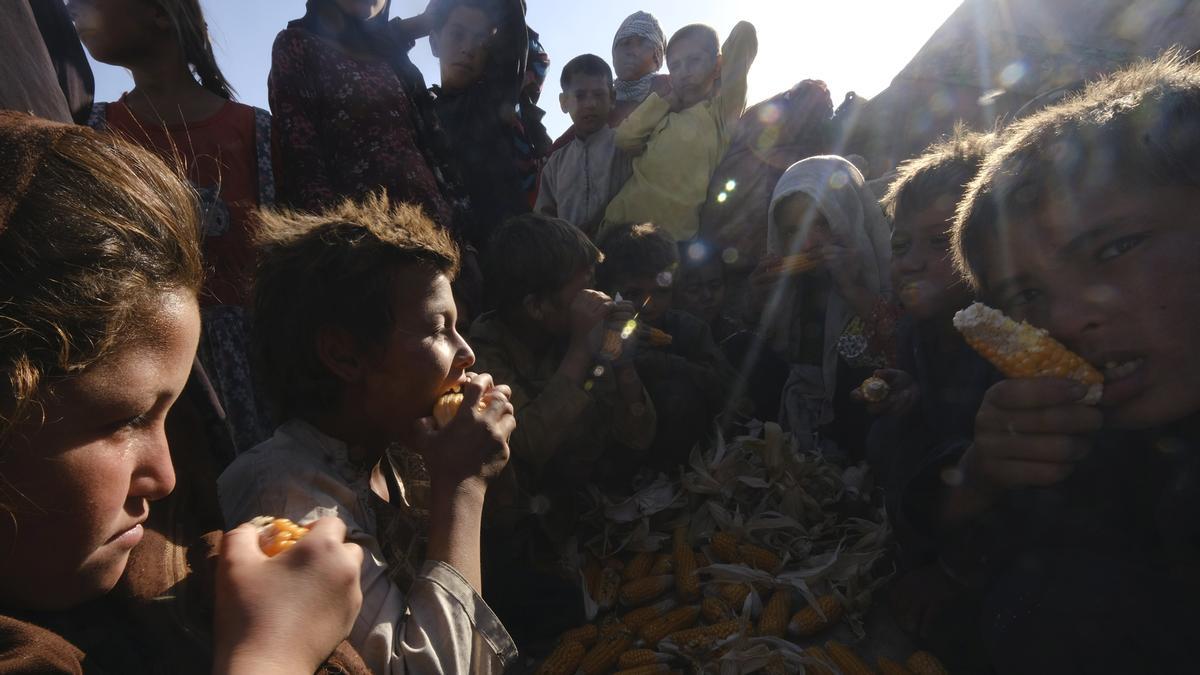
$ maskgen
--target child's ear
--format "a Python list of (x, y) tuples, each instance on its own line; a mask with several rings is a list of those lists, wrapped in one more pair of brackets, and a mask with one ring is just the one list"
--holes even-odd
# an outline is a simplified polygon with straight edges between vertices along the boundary
[(569, 113), (567, 106), (568, 96), (566, 92), (564, 92), (559, 94), (559, 100), (561, 109), (563, 113)]
[(540, 321), (544, 318), (545, 314), (542, 307), (542, 302), (533, 294), (529, 294), (524, 297), (522, 303), (524, 308), (529, 317), (536, 321)]
[(344, 328), (326, 325), (317, 330), (316, 347), (318, 359), (336, 378), (346, 383), (355, 383), (361, 379), (365, 371), (365, 365), (360, 354), (356, 340)]

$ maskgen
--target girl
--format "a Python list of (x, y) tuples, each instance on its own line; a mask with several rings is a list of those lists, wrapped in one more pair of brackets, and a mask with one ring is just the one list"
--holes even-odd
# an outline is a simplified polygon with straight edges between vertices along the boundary
[(89, 125), (121, 135), (169, 160), (181, 162), (203, 200), (204, 263), (209, 269), (201, 297), (203, 320), (200, 359), (214, 384), (233, 431), (236, 447), (245, 449), (270, 434), (269, 419), (255, 398), (247, 355), (246, 300), (254, 259), (250, 243), (254, 230), (253, 209), (275, 201), (270, 158), (270, 118), (266, 112), (232, 101), (232, 90), (217, 65), (198, 0), (70, 0), (82, 41), (96, 60), (130, 69), (136, 87), (114, 102), (96, 104)]
[[(752, 284), (772, 292), (762, 320), (769, 327), (772, 345), (791, 365), (781, 404), (781, 418), (804, 446), (861, 460), (865, 452), (865, 434), (870, 422), (863, 407), (850, 400), (850, 392), (877, 369), (889, 364), (894, 349), (889, 344), (894, 331), (894, 310), (889, 301), (889, 235), (881, 212), (857, 168), (841, 157), (821, 156), (800, 161), (787, 170), (776, 187), (768, 214), (768, 259), (752, 274)], [(802, 253), (819, 267), (783, 284), (787, 273), (776, 272), (778, 257)]]
[[(204, 586), (205, 561), (155, 535), (149, 504), (172, 493), (175, 476), (165, 437), (165, 419), (189, 375), (200, 330), (197, 298), (201, 283), (198, 206), (194, 193), (159, 160), (136, 147), (89, 130), (0, 112), (0, 373), (0, 661), (2, 672), (216, 672), (249, 673), (313, 672), (346, 634), (358, 608), (358, 548), (343, 543), (344, 529), (337, 521), (319, 521), (294, 551), (269, 560), (259, 550), (253, 527), (238, 528), (224, 538), (217, 576), (215, 608)], [(347, 651), (342, 672), (362, 666), (355, 654)]]

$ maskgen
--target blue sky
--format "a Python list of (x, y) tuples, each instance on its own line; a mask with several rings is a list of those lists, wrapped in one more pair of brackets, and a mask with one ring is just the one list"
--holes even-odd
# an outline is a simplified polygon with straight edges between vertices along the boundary
[[(541, 105), (549, 111), (545, 124), (556, 137), (570, 122), (557, 106), (559, 68), (574, 56), (590, 52), (610, 60), (612, 36), (623, 18), (637, 9), (654, 12), (668, 34), (688, 23), (705, 22), (725, 35), (739, 19), (749, 20), (758, 27), (760, 52), (750, 76), (749, 102), (760, 101), (804, 79), (823, 79), (830, 85), (836, 105), (848, 90), (870, 97), (881, 91), (952, 12), (961, 0), (840, 0), (829, 2), (806, 0), (602, 0), (593, 3), (573, 0), (528, 0), (528, 23), (540, 33), (552, 62)], [(303, 14), (304, 0), (201, 0), (215, 45), (218, 62), (244, 102), (267, 108), (266, 80), (270, 67), (270, 49), (275, 36), (287, 22)], [(98, 101), (112, 100), (133, 86), (126, 70), (95, 63)], [(438, 82), (437, 62), (431, 57), (427, 40), (420, 41), (412, 52), (413, 61), (421, 68), (430, 84)], [(423, 1), (393, 0), (392, 16), (410, 16), (423, 10)]]

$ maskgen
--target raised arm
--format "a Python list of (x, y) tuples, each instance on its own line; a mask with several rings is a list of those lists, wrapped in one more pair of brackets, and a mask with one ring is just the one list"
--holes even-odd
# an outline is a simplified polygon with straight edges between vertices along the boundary
[(749, 70), (757, 54), (758, 44), (756, 29), (750, 22), (741, 21), (734, 27), (722, 48), (721, 85), (714, 99), (714, 110), (719, 116), (719, 124), (732, 128), (745, 109), (747, 96), (747, 81)]
[(637, 156), (643, 153), (651, 135), (670, 111), (671, 105), (669, 101), (656, 93), (651, 93), (616, 129), (615, 143), (620, 150), (632, 156)]

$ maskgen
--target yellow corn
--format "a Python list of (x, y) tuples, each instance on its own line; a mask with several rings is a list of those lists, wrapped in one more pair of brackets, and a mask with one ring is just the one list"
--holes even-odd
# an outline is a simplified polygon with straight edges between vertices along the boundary
[(738, 540), (736, 536), (728, 532), (717, 532), (711, 537), (710, 544), (713, 552), (719, 560), (725, 563), (733, 563), (740, 562), (738, 552)]
[(1072, 352), (1042, 329), (1038, 329), (1025, 322), (1018, 323), (997, 310), (980, 303), (975, 303), (954, 315), (953, 324), (963, 335), (967, 343), (1010, 378), (1050, 377), (1071, 379), (1090, 387), (1085, 403), (1097, 403), (1102, 393), (1103, 375), (1083, 358)]
[(654, 576), (673, 573), (674, 569), (674, 558), (673, 553), (658, 553), (650, 570), (649, 575)]
[(741, 628), (741, 622), (737, 620), (730, 620), (720, 623), (677, 631), (669, 635), (666, 639), (681, 649), (692, 651), (697, 651), (711, 649), (717, 643), (739, 632)]
[(676, 602), (674, 598), (667, 598), (658, 602), (632, 610), (621, 617), (620, 623), (633, 632), (638, 632), (647, 624), (675, 608)]
[(612, 670), (621, 654), (628, 650), (633, 643), (633, 637), (626, 631), (620, 631), (602, 639), (586, 653), (579, 665), (579, 671), (587, 675), (600, 675)]
[(908, 669), (896, 662), (885, 657), (879, 657), (877, 660), (881, 675), (913, 675)]
[(673, 337), (669, 334), (657, 328), (650, 327), (647, 336), (647, 341), (650, 346), (659, 347), (670, 346), (673, 342)]
[(436, 401), (432, 412), (436, 425), (439, 429), (444, 428), (456, 415), (464, 400), (464, 395), (456, 390), (443, 395)]
[(655, 553), (651, 552), (639, 552), (633, 556), (623, 569), (623, 578), (626, 582), (636, 580), (648, 576), (650, 569), (653, 564), (655, 557)]
[(772, 595), (764, 607), (758, 623), (757, 636), (764, 636), (783, 637), (787, 629), (791, 612), (792, 598), (792, 593), (790, 589), (778, 589)]
[(825, 644), (825, 649), (833, 663), (837, 666), (843, 675), (873, 675), (872, 669), (855, 654), (850, 648), (835, 641), (830, 641)]
[(654, 646), (665, 637), (670, 634), (694, 625), (699, 620), (700, 608), (696, 606), (684, 606), (671, 611), (661, 617), (653, 620), (643, 626), (640, 632), (640, 636), (647, 646)]
[(769, 269), (772, 273), (782, 275), (790, 275), (805, 272), (816, 268), (820, 263), (815, 259), (803, 254), (795, 254), (782, 257), (776, 264), (772, 265)]
[(595, 598), (597, 594), (599, 580), (602, 568), (599, 560), (589, 554), (582, 568), (582, 574), (587, 591), (590, 597)]
[(674, 584), (674, 575), (661, 575), (656, 577), (644, 577), (630, 581), (621, 586), (619, 593), (620, 601), (622, 605), (633, 607), (639, 606), (657, 598), (672, 588)]
[(699, 577), (696, 571), (695, 555), (687, 536), (687, 527), (676, 527), (673, 536), (674, 574), (677, 594), (683, 601), (693, 601), (699, 597), (700, 593)]
[(641, 648), (627, 651), (620, 656), (617, 663), (617, 667), (623, 669), (629, 669), (647, 665), (659, 664), (665, 660), (666, 656), (650, 649)]
[(788, 675), (788, 665), (786, 660), (778, 654), (774, 654), (769, 658), (762, 670), (763, 675)]
[(596, 640), (599, 635), (599, 629), (597, 625), (593, 624), (587, 624), (565, 631), (559, 638), (559, 643), (576, 642), (586, 647), (592, 645)]
[(537, 670), (535, 675), (574, 675), (587, 650), (585, 646), (577, 642), (563, 642), (542, 662)]
[(711, 544), (714, 552), (723, 562), (744, 564), (753, 568), (769, 572), (773, 572), (779, 568), (781, 561), (778, 556), (764, 548), (753, 544), (739, 542), (736, 536), (727, 532), (719, 532), (712, 537)]
[(621, 583), (621, 573), (619, 568), (615, 567), (606, 567), (601, 573), (594, 599), (598, 606), (603, 610), (607, 610), (611, 609), (615, 606), (617, 597)]
[(711, 596), (704, 598), (701, 604), (701, 612), (704, 619), (710, 623), (716, 623), (734, 618), (735, 615), (726, 602), (720, 598)]
[(814, 664), (805, 664), (805, 675), (835, 675), (834, 671), (826, 664), (833, 664), (833, 662), (829, 655), (819, 646), (812, 646), (803, 651), (804, 656), (817, 662)]
[(272, 557), (279, 554), (293, 546), (309, 532), (309, 528), (297, 525), (288, 519), (262, 516), (251, 519), (251, 524), (257, 528), (259, 539), (260, 547), (267, 556)]
[(935, 656), (928, 652), (922, 651), (918, 651), (910, 656), (906, 662), (907, 669), (914, 675), (948, 675), (948, 671), (943, 665)]
[(751, 585), (744, 583), (730, 583), (721, 586), (718, 592), (720, 596), (731, 608), (735, 612), (740, 612), (744, 605), (746, 598), (752, 590)]
[(614, 675), (654, 675), (662, 673), (671, 673), (669, 666), (663, 663), (656, 664), (649, 664), (621, 670), (617, 671)]
[(877, 403), (886, 399), (890, 393), (890, 386), (885, 379), (875, 377), (869, 377), (860, 385), (859, 390), (864, 399), (868, 402)]
[(802, 609), (793, 616), (788, 625), (789, 632), (793, 635), (801, 637), (811, 636), (841, 621), (844, 616), (844, 610), (837, 598), (831, 595), (827, 595), (817, 598), (817, 607), (809, 606)]

